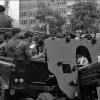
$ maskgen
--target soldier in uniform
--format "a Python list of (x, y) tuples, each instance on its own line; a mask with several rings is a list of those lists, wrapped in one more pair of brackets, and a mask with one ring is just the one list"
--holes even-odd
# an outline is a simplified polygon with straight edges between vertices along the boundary
[(30, 60), (32, 56), (32, 54), (30, 50), (30, 45), (32, 41), (33, 34), (34, 33), (30, 31), (26, 31), (24, 35), (24, 39), (21, 39), (19, 43), (17, 44), (16, 49), (15, 56), (16, 54), (16, 59), (21, 60)]
[(5, 56), (6, 56), (7, 48), (7, 44), (10, 39), (11, 39), (11, 32), (6, 32), (4, 35), (4, 41), (0, 46), (0, 52), (1, 54), (0, 55)]
[[(0, 6), (0, 28), (12, 28), (13, 27), (12, 22), (13, 21), (11, 17), (7, 15), (4, 14), (5, 10), (5, 7), (1, 5)], [(3, 40), (3, 34), (8, 31), (4, 29), (0, 29), (0, 44)]]
[(19, 39), (18, 38), (19, 34), (21, 31), (22, 30), (18, 28), (14, 28), (11, 30), (12, 34), (12, 38), (8, 41), (7, 46), (7, 57), (11, 58), (15, 58), (16, 45), (19, 43)]

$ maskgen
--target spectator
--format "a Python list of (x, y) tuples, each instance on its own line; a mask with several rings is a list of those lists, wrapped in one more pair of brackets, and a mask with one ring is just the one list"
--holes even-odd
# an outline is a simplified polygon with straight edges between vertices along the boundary
[(46, 48), (45, 48), (43, 40), (40, 40), (38, 44), (38, 54), (32, 57), (32, 60), (40, 61), (44, 61), (47, 60), (46, 57)]
[(88, 65), (89, 63), (88, 59), (86, 57), (81, 55), (76, 55), (78, 56), (77, 61), (78, 64), (83, 65)]
[(38, 42), (37, 37), (33, 36), (32, 41), (32, 43), (30, 45), (30, 51), (31, 51), (33, 56), (37, 54)]

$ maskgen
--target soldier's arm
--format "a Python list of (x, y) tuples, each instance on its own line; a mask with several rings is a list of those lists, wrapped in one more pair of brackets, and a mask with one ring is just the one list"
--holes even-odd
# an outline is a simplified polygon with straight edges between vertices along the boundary
[(46, 49), (44, 48), (43, 52), (42, 52), (38, 55), (33, 56), (31, 59), (34, 60), (40, 58), (44, 56), (46, 52)]
[(29, 44), (26, 44), (25, 49), (25, 53), (28, 59), (31, 59), (32, 57), (32, 53), (31, 53)]
[(31, 59), (34, 60), (43, 56), (45, 54), (43, 52), (38, 55), (33, 56)]

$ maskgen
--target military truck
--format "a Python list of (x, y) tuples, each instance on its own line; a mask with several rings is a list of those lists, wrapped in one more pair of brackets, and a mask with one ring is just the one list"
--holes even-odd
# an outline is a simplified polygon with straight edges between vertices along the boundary
[[(64, 38), (50, 37), (45, 40), (45, 46), (47, 50), (47, 60), (41, 61), (21, 61), (16, 59), (12, 59), (0, 56), (0, 63), (1, 83), (1, 96), (2, 96), (4, 100), (19, 100), (24, 98), (41, 99), (48, 99), (52, 100), (56, 99), (75, 100), (94, 100), (98, 98), (97, 91), (96, 87), (100, 86), (100, 67), (99, 69), (100, 63), (100, 39), (92, 38), (79, 38), (81, 39)], [(76, 56), (80, 55), (87, 58), (88, 62), (87, 64), (83, 65), (79, 63), (77, 63), (78, 57)]]

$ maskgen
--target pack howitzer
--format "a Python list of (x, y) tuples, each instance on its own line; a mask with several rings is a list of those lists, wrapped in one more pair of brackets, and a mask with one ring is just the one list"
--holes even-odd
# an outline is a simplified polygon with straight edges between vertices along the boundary
[[(72, 38), (74, 39), (66, 38), (53, 38), (51, 37), (45, 41), (45, 43), (47, 50), (47, 55), (49, 59), (48, 64), (48, 68), (56, 77), (58, 85), (61, 91), (62, 91), (69, 97), (67, 98), (75, 99), (77, 96), (78, 98), (76, 99), (84, 100), (93, 100), (97, 98), (98, 98), (97, 93), (96, 87), (100, 86), (99, 85), (100, 75), (99, 77), (100, 53), (100, 39), (92, 38), (82, 38), (78, 39)], [(80, 66), (77, 62), (78, 58), (78, 54), (79, 55), (86, 57), (88, 60), (89, 64), (85, 66), (81, 65)], [(76, 71), (75, 69), (76, 66)]]
[[(100, 49), (99, 43), (100, 45), (100, 40), (98, 39), (97, 38), (95, 44), (92, 44), (91, 40), (85, 39), (78, 40), (72, 39), (68, 42), (67, 43), (65, 38), (54, 38), (52, 39), (51, 37), (45, 40), (45, 46), (47, 50), (47, 56), (48, 60), (43, 62), (37, 61), (21, 61), (4, 57), (0, 57), (0, 69), (1, 77), (4, 82), (7, 86), (4, 88), (4, 100), (16, 100), (20, 98), (25, 98), (30, 97), (35, 99), (39, 99), (41, 97), (47, 99), (57, 99), (76, 100), (94, 100), (98, 97), (96, 87), (100, 86), (100, 59)], [(88, 59), (89, 63), (89, 64), (85, 66), (77, 64), (77, 55), (81, 55), (86, 57)], [(2, 86), (2, 81), (1, 84)]]

